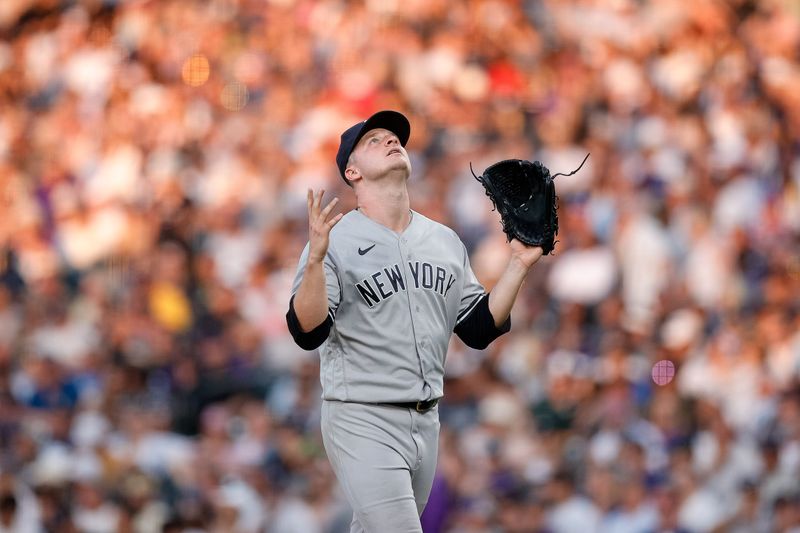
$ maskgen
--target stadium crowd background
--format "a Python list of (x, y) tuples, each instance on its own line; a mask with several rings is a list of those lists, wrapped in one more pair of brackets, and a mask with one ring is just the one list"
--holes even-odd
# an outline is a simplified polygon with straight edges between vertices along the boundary
[[(323, 187), (350, 209), (354, 203), (333, 162), (340, 132), (376, 109), (398, 109), (411, 117), (412, 207), (454, 228), (467, 244), (477, 276), (490, 289), (508, 254), (497, 216), (469, 171), (506, 158), (542, 159), (554, 172), (572, 170), (588, 151), (592, 154), (582, 172), (559, 180), (561, 232), (555, 254), (537, 263), (514, 310), (512, 331), (479, 354), (454, 341), (448, 356), (439, 471), (424, 521), (426, 532), (499, 532), (800, 531), (800, 6), (791, 0), (461, 0), (85, 0), (2, 0), (0, 12), (0, 532), (149, 532), (320, 533), (346, 531), (351, 516), (327, 464), (318, 430), (319, 390), (317, 354), (294, 347), (285, 325), (289, 285), (307, 235), (305, 189)], [(663, 358), (674, 362), (677, 376), (663, 388), (652, 383), (651, 367)]]

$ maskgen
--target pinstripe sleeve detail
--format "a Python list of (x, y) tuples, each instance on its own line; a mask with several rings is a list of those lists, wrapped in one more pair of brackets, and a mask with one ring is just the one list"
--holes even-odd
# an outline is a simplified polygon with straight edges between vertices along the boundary
[(478, 303), (470, 312), (466, 314), (461, 322), (454, 327), (454, 332), (469, 347), (480, 350), (484, 349), (497, 338), (510, 330), (511, 324), (510, 315), (500, 327), (496, 327), (493, 315), (490, 311), (487, 298), (479, 298)]
[(470, 313), (483, 298), (487, 296), (487, 293), (482, 293), (484, 294), (479, 295), (460, 313), (457, 317), (456, 326), (470, 314)]

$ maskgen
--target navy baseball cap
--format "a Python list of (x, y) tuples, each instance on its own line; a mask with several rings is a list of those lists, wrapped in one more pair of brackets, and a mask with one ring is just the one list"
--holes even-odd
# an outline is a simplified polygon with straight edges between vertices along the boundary
[(340, 144), (336, 158), (337, 165), (341, 176), (346, 183), (350, 184), (345, 175), (348, 160), (355, 147), (363, 136), (372, 129), (381, 128), (391, 131), (397, 136), (402, 146), (406, 145), (410, 135), (410, 123), (404, 115), (396, 111), (384, 110), (374, 114), (366, 120), (354, 125), (342, 133)]

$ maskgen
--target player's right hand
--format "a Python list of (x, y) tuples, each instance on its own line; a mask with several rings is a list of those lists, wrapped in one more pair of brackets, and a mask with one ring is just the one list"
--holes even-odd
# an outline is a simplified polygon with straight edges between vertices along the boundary
[(329, 234), (334, 225), (343, 217), (343, 213), (339, 213), (328, 220), (331, 211), (338, 201), (336, 197), (323, 208), (321, 208), (321, 201), (325, 191), (322, 189), (317, 194), (308, 188), (307, 198), (309, 221), (309, 262), (322, 262), (327, 252), (329, 241)]

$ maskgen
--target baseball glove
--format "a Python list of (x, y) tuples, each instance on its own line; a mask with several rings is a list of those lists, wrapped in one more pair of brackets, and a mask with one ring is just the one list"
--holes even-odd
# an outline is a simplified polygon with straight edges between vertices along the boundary
[(473, 175), (484, 187), (486, 193), (501, 216), (502, 227), (507, 236), (509, 242), (515, 238), (527, 245), (542, 247), (544, 256), (550, 254), (553, 250), (558, 229), (558, 198), (555, 192), (554, 177), (561, 175), (569, 176), (580, 170), (590, 154), (587, 154), (580, 166), (569, 174), (556, 174), (551, 177), (549, 169), (540, 162), (514, 159), (500, 161), (486, 168), (481, 176), (476, 176), (470, 163), (470, 169)]

